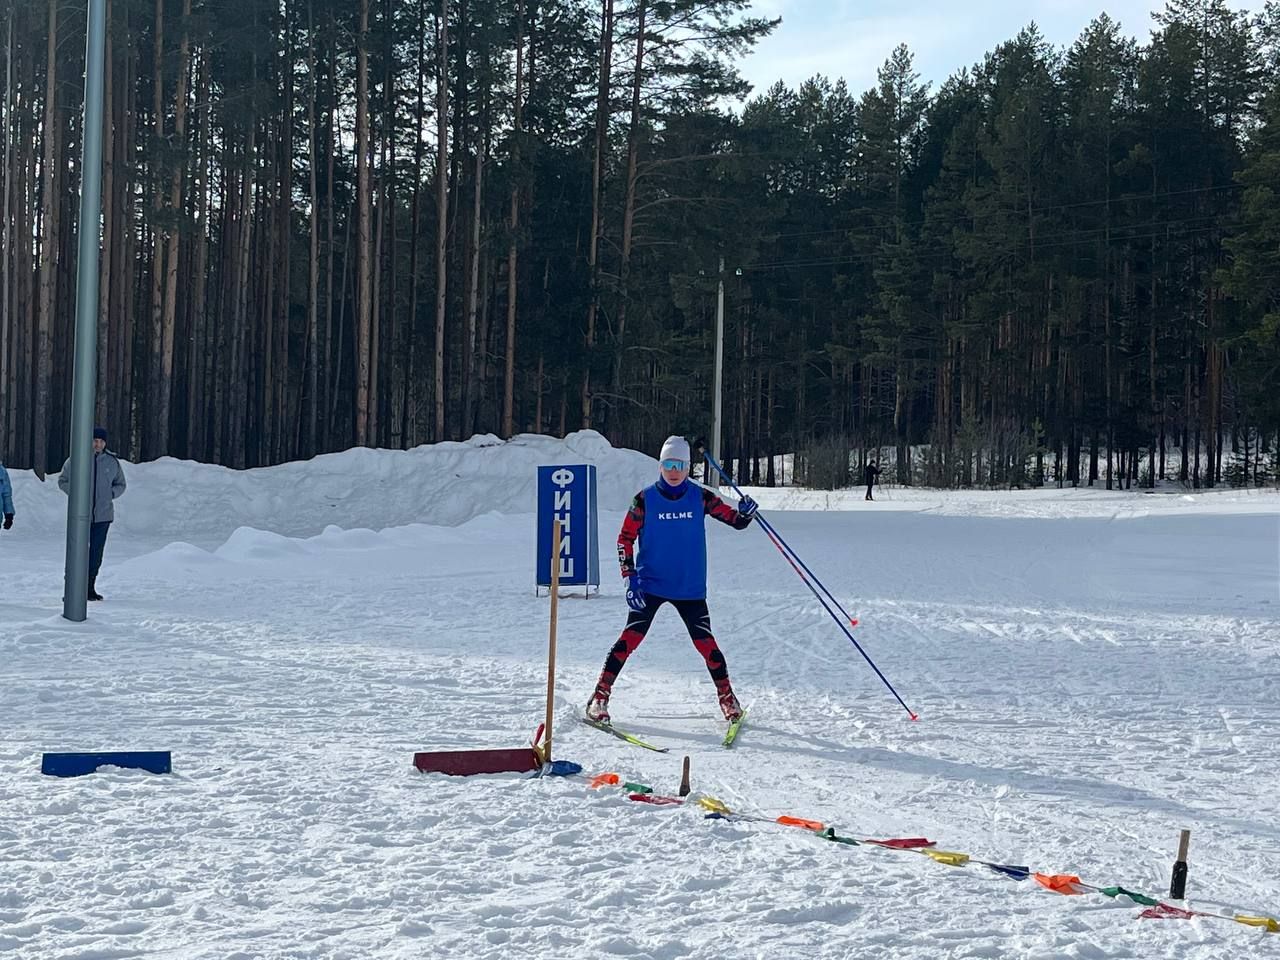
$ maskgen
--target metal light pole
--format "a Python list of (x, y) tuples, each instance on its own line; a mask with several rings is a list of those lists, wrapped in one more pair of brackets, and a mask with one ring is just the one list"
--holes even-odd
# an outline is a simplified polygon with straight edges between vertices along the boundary
[(80, 210), (75, 343), (74, 347), (70, 455), (71, 482), (68, 506), (63, 617), (79, 623), (86, 619), (87, 602), (89, 531), (92, 505), (92, 437), (96, 379), (98, 280), (101, 236), (101, 200), (106, 0), (88, 0), (88, 21), (86, 41), (82, 179)]
[[(722, 396), (724, 307), (724, 257), (719, 258), (715, 346), (713, 407), (713, 427), (711, 439), (712, 456), (717, 463), (722, 462), (721, 451)], [(715, 486), (720, 486), (717, 480)]]

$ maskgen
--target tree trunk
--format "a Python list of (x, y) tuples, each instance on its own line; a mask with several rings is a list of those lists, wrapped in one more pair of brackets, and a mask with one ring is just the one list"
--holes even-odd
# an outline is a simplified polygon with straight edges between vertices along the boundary
[[(149, 355), (143, 453), (145, 459), (155, 459), (164, 453), (159, 421), (161, 384), (163, 377), (163, 315), (165, 231), (160, 227), (164, 216), (161, 170), (158, 160), (153, 158), (152, 177), (148, 186), (152, 194), (150, 336), (148, 345)], [(164, 143), (164, 117), (163, 80), (164, 0), (156, 0), (154, 28), (152, 124), (154, 143)]]
[[(616, 313), (614, 353), (610, 384), (615, 411), (622, 395), (623, 363), (629, 294), (629, 282), (633, 240), (637, 185), (637, 173), (641, 117), (641, 93), (643, 87), (647, 5), (646, 0), (638, 0), (636, 10), (637, 28), (631, 96), (631, 109), (628, 130), (627, 163), (624, 206), (618, 307)], [(617, 439), (618, 435), (616, 425), (612, 435)]]
[(58, 156), (59, 122), (57, 110), (57, 0), (49, 0), (49, 23), (47, 45), (46, 84), (43, 128), (42, 193), (43, 209), (40, 236), (40, 293), (36, 351), (36, 369), (32, 466), (42, 473), (48, 469), (48, 441), (50, 430), (51, 380), (54, 316), (57, 304), (57, 272), (59, 253), (59, 211), (58, 194), (60, 185)]
[(318, 366), (319, 353), (318, 292), (319, 258), (319, 201), (317, 176), (318, 150), (316, 97), (317, 85), (313, 0), (308, 1), (308, 67), (309, 77), (308, 100), (309, 170), (309, 234), (307, 378), (306, 453), (313, 458), (318, 452), (317, 436), (319, 393)]
[(585, 339), (585, 355), (581, 389), (582, 427), (589, 430), (592, 422), (591, 355), (594, 348), (597, 318), (600, 300), (599, 244), (603, 214), (603, 171), (610, 113), (610, 78), (612, 58), (614, 0), (603, 0), (594, 155), (592, 173), (592, 217), (588, 259), (590, 290)]
[[(141, 438), (137, 423), (139, 403), (135, 395), (135, 350), (138, 337), (145, 337), (144, 323), (138, 313), (139, 307), (138, 287), (141, 283), (138, 270), (140, 231), (138, 222), (141, 205), (133, 200), (134, 192), (127, 176), (118, 176), (118, 205), (121, 221), (117, 235), (124, 237), (123, 256), (117, 258), (121, 274), (113, 281), (113, 294), (118, 298), (119, 342), (119, 372), (115, 422), (109, 427), (124, 439), (115, 441), (115, 449), (140, 457)], [(140, 110), (137, 96), (139, 51), (133, 44), (127, 44), (124, 90), (129, 91), (122, 105), (124, 132), (117, 155), (117, 161), (121, 170), (131, 163), (137, 149)], [(125, 4), (124, 36), (132, 36), (130, 7)]]
[(369, 0), (360, 0), (359, 29), (357, 40), (357, 117), (356, 121), (357, 211), (358, 226), (357, 247), (356, 371), (355, 442), (357, 446), (367, 446), (369, 442), (370, 399), (369, 391), (372, 312), (371, 291), (371, 189), (369, 164), (370, 140), (368, 109), (368, 28)]
[[(518, 280), (518, 239), (520, 207), (520, 173), (522, 126), (524, 27), (525, 0), (518, 0), (515, 38), (516, 42), (514, 111), (511, 167), (514, 173), (509, 208), (509, 238), (507, 262), (507, 302), (502, 420), (502, 436), (509, 439), (514, 433), (514, 382), (516, 347)], [(539, 424), (540, 428), (541, 377), (539, 373)]]
[(398, 206), (396, 192), (396, 141), (395, 50), (393, 46), (393, 32), (394, 14), (391, 0), (385, 3), (387, 43), (384, 100), (385, 107), (384, 140), (387, 163), (384, 174), (384, 192), (385, 208), (384, 221), (387, 274), (384, 317), (385, 335), (380, 338), (382, 345), (381, 356), (376, 352), (373, 381), (375, 388), (385, 367), (384, 386), (373, 390), (378, 431), (382, 446), (401, 447), (401, 440), (398, 434), (399, 419), (394, 416), (394, 402), (400, 358), (398, 335), (397, 292), (397, 242), (396, 223)]
[(212, 148), (210, 108), (210, 74), (209, 57), (207, 51), (200, 56), (196, 105), (199, 116), (199, 132), (196, 158), (195, 189), (198, 217), (195, 235), (194, 282), (195, 286), (191, 311), (187, 417), (188, 421), (188, 458), (198, 459), (207, 455), (207, 411), (209, 384), (215, 368), (210, 327), (206, 314), (208, 283), (207, 271), (212, 213), (209, 185), (210, 152)]
[(417, 93), (415, 119), (413, 196), (411, 214), (410, 265), (410, 308), (408, 318), (408, 347), (404, 382), (403, 421), (402, 431), (406, 447), (416, 446), (419, 435), (416, 399), (416, 368), (418, 333), (419, 285), (419, 245), (422, 181), (425, 108), (425, 0), (419, 0), (417, 10)]
[(445, 440), (445, 396), (444, 355), (447, 279), (448, 153), (448, 25), (447, 20), (448, 0), (440, 0), (438, 23), (437, 130), (437, 161), (436, 289), (434, 403), (433, 441)]
[[(167, 274), (161, 329), (161, 347), (159, 392), (156, 413), (156, 434), (158, 455), (169, 453), (171, 402), (173, 386), (173, 371), (180, 231), (175, 224), (170, 227), (166, 254)], [(191, 0), (184, 0), (175, 101), (174, 146), (181, 150), (184, 144), (189, 60), (189, 47), (188, 24), (191, 14)], [(182, 209), (183, 163), (175, 163), (171, 181), (169, 200), (169, 215), (176, 220), (180, 217)]]
[(16, 12), (12, 5), (8, 8), (5, 54), (4, 161), (3, 168), (3, 219), (0, 223), (0, 462), (12, 461), (17, 451), (14, 442), (13, 415), (17, 407), (14, 395), (14, 359), (16, 352), (14, 313), (11, 307), (12, 280), (11, 253), (14, 181), (15, 177), (13, 141), (16, 132), (13, 112), (14, 100), (14, 72), (13, 68), (14, 40), (13, 22)]
[[(112, 4), (108, 1), (106, 11), (107, 30), (104, 62), (103, 113), (103, 165), (101, 199), (103, 231), (102, 238), (102, 253), (99, 265), (99, 284), (97, 354), (96, 368), (98, 388), (95, 395), (94, 412), (95, 423), (102, 424), (107, 421), (109, 391), (104, 386), (111, 382), (109, 369), (111, 334), (111, 289), (114, 272), (114, 258), (116, 254), (114, 187), (116, 168), (114, 153), (113, 36), (110, 28)], [(0, 339), (0, 351), (5, 346)]]
[(483, 132), (477, 137), (473, 189), (472, 229), (470, 247), (470, 267), (466, 299), (465, 382), (462, 438), (471, 436), (475, 427), (477, 384), (479, 376), (479, 357), (483, 350), (483, 343), (477, 345), (477, 315), (479, 303), (481, 224), (483, 213), (483, 176), (486, 141)]
[[(335, 155), (341, 147), (337, 117), (337, 102), (333, 46), (334, 24), (332, 10), (328, 16), (327, 72), (328, 92), (328, 121), (326, 135), (327, 188), (326, 193), (326, 282), (323, 420), (321, 447), (328, 450), (332, 441), (333, 420), (336, 398), (334, 367), (331, 363), (333, 336), (333, 295), (335, 246), (334, 237), (336, 213), (334, 198)], [(345, 265), (342, 272), (345, 279)]]
[(283, 66), (283, 102), (280, 117), (280, 176), (277, 212), (276, 244), (273, 250), (275, 261), (275, 298), (271, 305), (275, 342), (273, 351), (275, 374), (270, 406), (265, 413), (271, 429), (268, 446), (268, 463), (278, 463), (292, 456), (295, 430), (289, 429), (291, 408), (290, 305), (293, 227), (292, 223), (293, 193), (294, 80), (292, 67), (295, 57), (292, 23), (293, 0), (282, 0), (282, 29), (286, 39)]

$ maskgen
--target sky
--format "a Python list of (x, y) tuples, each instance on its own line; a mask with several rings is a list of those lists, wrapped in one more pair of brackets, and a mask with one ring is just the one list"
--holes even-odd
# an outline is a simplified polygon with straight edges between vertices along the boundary
[[(819, 72), (833, 79), (844, 77), (855, 96), (874, 85), (877, 71), (898, 43), (906, 43), (914, 55), (917, 70), (935, 91), (948, 76), (979, 61), (999, 44), (1014, 37), (1028, 22), (1035, 21), (1048, 40), (1057, 46), (1069, 46), (1095, 17), (1105, 10), (1130, 35), (1145, 43), (1154, 25), (1150, 11), (1164, 9), (1148, 0), (859, 0), (756, 0), (752, 7), (756, 15), (783, 18), (773, 34), (760, 43), (741, 68), (744, 76), (760, 94), (780, 78), (793, 88)], [(1231, 8), (1259, 12), (1265, 0), (1235, 0)]]

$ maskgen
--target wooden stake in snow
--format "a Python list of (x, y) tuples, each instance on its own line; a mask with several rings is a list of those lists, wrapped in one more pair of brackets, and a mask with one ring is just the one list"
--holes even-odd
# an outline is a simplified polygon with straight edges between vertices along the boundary
[(1169, 894), (1171, 899), (1183, 899), (1185, 895), (1185, 890), (1188, 871), (1187, 858), (1190, 834), (1189, 828), (1181, 830), (1177, 859), (1174, 863)]
[(678, 795), (681, 797), (687, 796), (691, 792), (690, 781), (690, 757), (686, 755), (683, 759), (682, 777)]
[(552, 759), (552, 727), (554, 707), (554, 685), (556, 654), (556, 642), (561, 543), (561, 521), (557, 518), (553, 524), (553, 549), (551, 569), (549, 645), (545, 723), (545, 738), (541, 755), (544, 763), (550, 763)]

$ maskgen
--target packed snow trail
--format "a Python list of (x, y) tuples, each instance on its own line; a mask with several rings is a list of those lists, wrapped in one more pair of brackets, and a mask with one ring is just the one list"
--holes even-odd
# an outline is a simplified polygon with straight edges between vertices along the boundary
[[(628, 496), (652, 478), (653, 460), (577, 438), (448, 450), (455, 472), (488, 478), (446, 487), (390, 462), (411, 457), (425, 474), (444, 454), (364, 452), (245, 474), (172, 461), (132, 467), (99, 586), (107, 597), (82, 625), (60, 619), (62, 495), (16, 471), (19, 525), (1, 541), (0, 822), (0, 949), (25, 960), (117, 955), (193, 958), (616, 956), (637, 958), (1050, 956), (1232, 958), (1273, 951), (1280, 938), (1230, 922), (1136, 920), (1138, 907), (1097, 897), (1061, 897), (1033, 885), (884, 850), (821, 843), (793, 828), (706, 819), (695, 808), (651, 808), (578, 779), (446, 778), (412, 771), (413, 750), (521, 746), (542, 719), (548, 601), (533, 595), (532, 465), (593, 459), (611, 485), (599, 529), (609, 544)], [(850, 836), (928, 836), (945, 849), (1163, 896), (1180, 828), (1191, 828), (1190, 905), (1275, 916), (1280, 907), (1280, 781), (1273, 758), (1280, 727), (1280, 528), (1276, 497), (917, 493), (919, 498), (817, 511), (776, 509), (799, 492), (752, 490), (775, 525), (860, 622), (858, 638), (922, 716), (912, 723), (762, 535), (710, 528), (712, 625), (752, 719), (730, 751), (707, 672), (675, 615), (665, 611), (616, 684), (611, 709), (619, 726), (672, 749), (666, 756), (635, 748), (573, 722), (626, 615), (620, 584), (607, 568), (603, 596), (561, 604), (555, 755), (674, 794), (687, 753), (694, 787), (746, 813), (815, 818)], [(44, 749), (172, 749), (172, 777), (112, 769), (66, 782), (38, 774)], [(339, 529), (340, 517), (314, 515), (339, 476), (362, 529)], [(247, 510), (268, 516), (274, 531), (252, 530)], [(383, 487), (420, 482), (421, 500)]]

